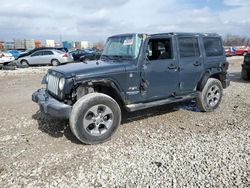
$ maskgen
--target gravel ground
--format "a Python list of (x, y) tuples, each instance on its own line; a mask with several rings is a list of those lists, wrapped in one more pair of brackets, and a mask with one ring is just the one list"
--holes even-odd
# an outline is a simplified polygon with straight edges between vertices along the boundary
[(41, 114), (38, 110), (38, 106), (31, 102), (31, 95), (33, 91), (41, 87), (40, 82), (48, 67), (23, 69), (14, 71), (0, 71), (0, 187), (140, 187), (250, 187), (250, 91), (249, 82), (245, 82), (240, 79), (240, 66), (243, 58), (229, 58), (230, 68), (231, 86), (224, 91), (224, 98), (219, 109), (211, 113), (202, 113), (196, 108), (194, 103), (170, 105), (150, 109), (126, 115), (121, 126), (111, 141), (100, 145), (90, 146), (81, 144), (72, 134), (68, 126), (68, 122), (55, 120)]

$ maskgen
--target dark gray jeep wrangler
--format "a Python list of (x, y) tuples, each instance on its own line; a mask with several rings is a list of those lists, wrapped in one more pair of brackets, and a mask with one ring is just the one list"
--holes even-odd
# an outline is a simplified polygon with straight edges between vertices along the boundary
[(121, 107), (131, 112), (160, 105), (177, 102), (185, 100), (196, 99), (198, 107), (204, 112), (208, 112), (212, 111), (218, 107), (222, 98), (223, 89), (230, 85), (227, 76), (228, 64), (224, 53), (221, 36), (214, 34), (178, 33), (152, 34), (151, 35), (141, 34), (127, 34), (112, 36), (107, 41), (102, 55), (100, 60), (83, 63), (70, 64), (50, 69), (42, 82), (46, 84), (46, 89), (40, 89), (32, 95), (32, 100), (38, 104), (43, 112), (57, 118), (69, 119), (72, 132), (81, 142), (88, 144), (94, 144), (101, 143), (109, 139), (119, 126), (121, 121)]

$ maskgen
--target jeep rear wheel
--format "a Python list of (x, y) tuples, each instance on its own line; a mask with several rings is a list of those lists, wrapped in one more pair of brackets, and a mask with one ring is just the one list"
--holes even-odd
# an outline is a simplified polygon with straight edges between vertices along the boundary
[(70, 126), (71, 130), (76, 137), (82, 142), (86, 144), (95, 144), (102, 143), (110, 139), (111, 137), (117, 129), (120, 124), (121, 120), (121, 111), (119, 106), (115, 100), (108, 96), (103, 94), (97, 93), (92, 93), (84, 96), (77, 101), (74, 106), (70, 118)]
[(242, 69), (241, 74), (241, 78), (244, 80), (249, 80), (249, 74), (247, 70), (246, 69)]
[(197, 106), (199, 107), (202, 112), (210, 112), (214, 110), (218, 107), (221, 102), (223, 93), (223, 88), (221, 83), (218, 79), (210, 78), (209, 78), (206, 84), (196, 99)]

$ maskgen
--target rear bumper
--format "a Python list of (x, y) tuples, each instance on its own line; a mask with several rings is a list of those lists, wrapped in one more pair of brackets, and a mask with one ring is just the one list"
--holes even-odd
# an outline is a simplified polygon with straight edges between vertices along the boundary
[(63, 58), (59, 61), (63, 64), (66, 63), (70, 63), (74, 61), (72, 58)]
[(46, 114), (48, 114), (53, 117), (61, 119), (69, 119), (72, 110), (72, 106), (64, 104), (65, 103), (60, 102), (52, 97), (48, 93), (45, 89), (39, 89), (39, 90), (33, 93), (32, 96), (32, 101), (36, 103), (40, 106), (40, 110)]

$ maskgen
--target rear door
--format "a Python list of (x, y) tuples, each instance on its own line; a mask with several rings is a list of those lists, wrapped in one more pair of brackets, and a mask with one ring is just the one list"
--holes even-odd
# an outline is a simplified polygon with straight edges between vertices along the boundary
[(201, 40), (199, 36), (178, 36), (177, 39), (179, 55), (179, 67), (180, 87), (180, 93), (186, 93), (191, 92), (196, 90), (197, 83), (198, 83), (202, 75), (204, 68), (204, 59), (201, 54), (201, 44), (200, 46), (201, 41), (199, 40)]
[(42, 63), (43, 64), (50, 64), (52, 59), (53, 59), (54, 55), (54, 53), (52, 51), (48, 50), (44, 51), (43, 50)]

